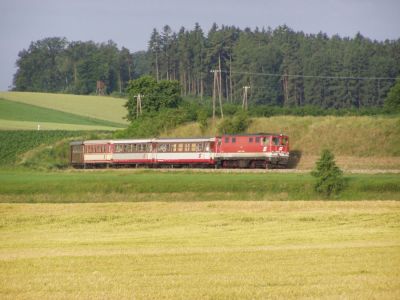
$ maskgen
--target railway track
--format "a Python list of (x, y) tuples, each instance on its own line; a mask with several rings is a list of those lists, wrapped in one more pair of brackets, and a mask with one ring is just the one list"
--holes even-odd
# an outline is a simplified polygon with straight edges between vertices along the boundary
[[(109, 169), (73, 169), (79, 172), (100, 172), (104, 171), (127, 172), (140, 172), (144, 171), (157, 172), (182, 172), (205, 173), (219, 173), (223, 174), (236, 173), (277, 173), (299, 173), (299, 174), (311, 172), (311, 169), (223, 169), (201, 168), (117, 168), (115, 169), (111, 168)], [(400, 174), (400, 169), (387, 170), (383, 169), (343, 169), (344, 174)]]

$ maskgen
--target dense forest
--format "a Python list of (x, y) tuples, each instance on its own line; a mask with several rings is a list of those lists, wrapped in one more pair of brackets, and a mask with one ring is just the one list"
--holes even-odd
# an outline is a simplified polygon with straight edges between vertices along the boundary
[(64, 38), (48, 38), (31, 43), (29, 48), (20, 52), (17, 62), (17, 71), (14, 77), (14, 89), (20, 91), (37, 91), (88, 94), (95, 94), (97, 80), (105, 83), (107, 93), (125, 93), (129, 80), (150, 74), (157, 80), (178, 80), (181, 85), (181, 93), (185, 96), (209, 97), (215, 92), (222, 96), (224, 103), (241, 103), (245, 86), (248, 86), (249, 105), (258, 104), (291, 107), (311, 105), (327, 108), (341, 108), (381, 106), (388, 92), (400, 74), (400, 40), (373, 41), (359, 34), (352, 38), (344, 38), (337, 35), (330, 37), (323, 33), (309, 34), (294, 31), (285, 25), (272, 29), (242, 29), (232, 26), (218, 27), (215, 23), (206, 35), (197, 23), (192, 30), (182, 28), (176, 33), (167, 25), (159, 31), (154, 29), (150, 37), (147, 50), (134, 53), (123, 47), (119, 49), (115, 43), (69, 42)]

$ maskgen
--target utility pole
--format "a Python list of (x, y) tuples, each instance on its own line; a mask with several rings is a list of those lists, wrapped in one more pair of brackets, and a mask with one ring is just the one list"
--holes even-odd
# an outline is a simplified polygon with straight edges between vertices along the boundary
[(137, 101), (136, 109), (136, 113), (137, 119), (142, 113), (142, 99), (143, 95), (142, 94), (138, 94), (136, 97)]
[[(219, 91), (219, 101), (222, 108), (222, 76), (221, 72), (222, 74), (221, 67), (221, 58), (219, 54), (219, 66), (218, 70), (219, 78), (218, 76), (219, 80), (219, 87), (218, 85)], [(223, 116), (221, 112), (222, 118)]]
[(250, 86), (245, 86), (243, 87), (244, 91), (243, 95), (242, 108), (244, 110), (248, 110), (248, 89), (250, 89)]
[(219, 68), (218, 70), (214, 69), (210, 71), (210, 72), (214, 74), (213, 87), (212, 101), (213, 109), (213, 120), (215, 120), (216, 105), (216, 101), (217, 93), (218, 92), (219, 97), (219, 101), (221, 116), (222, 119), (223, 117), (222, 98), (221, 92), (222, 94), (221, 85), (221, 71)]
[(230, 59), (229, 68), (229, 73), (230, 89), (230, 102), (233, 103), (233, 91), (232, 74), (232, 58), (230, 54), (229, 61)]

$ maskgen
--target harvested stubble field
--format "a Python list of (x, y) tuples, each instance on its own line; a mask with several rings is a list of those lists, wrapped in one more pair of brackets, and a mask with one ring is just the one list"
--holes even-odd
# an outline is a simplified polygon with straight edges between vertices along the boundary
[(287, 299), (308, 298), (399, 299), (400, 292), (400, 203), (395, 201), (232, 201), (164, 202), (51, 204), (0, 204), (1, 220), (0, 233), (0, 298), (5, 299), (103, 298), (160, 299), (250, 299), (280, 298)]

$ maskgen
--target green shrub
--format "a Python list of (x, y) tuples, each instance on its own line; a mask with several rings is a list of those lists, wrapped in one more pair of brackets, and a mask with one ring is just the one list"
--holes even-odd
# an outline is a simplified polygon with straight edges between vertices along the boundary
[(220, 134), (232, 134), (241, 133), (245, 132), (248, 128), (250, 124), (251, 121), (248, 115), (245, 111), (239, 111), (232, 117), (224, 118), (222, 122), (218, 125), (218, 130)]

